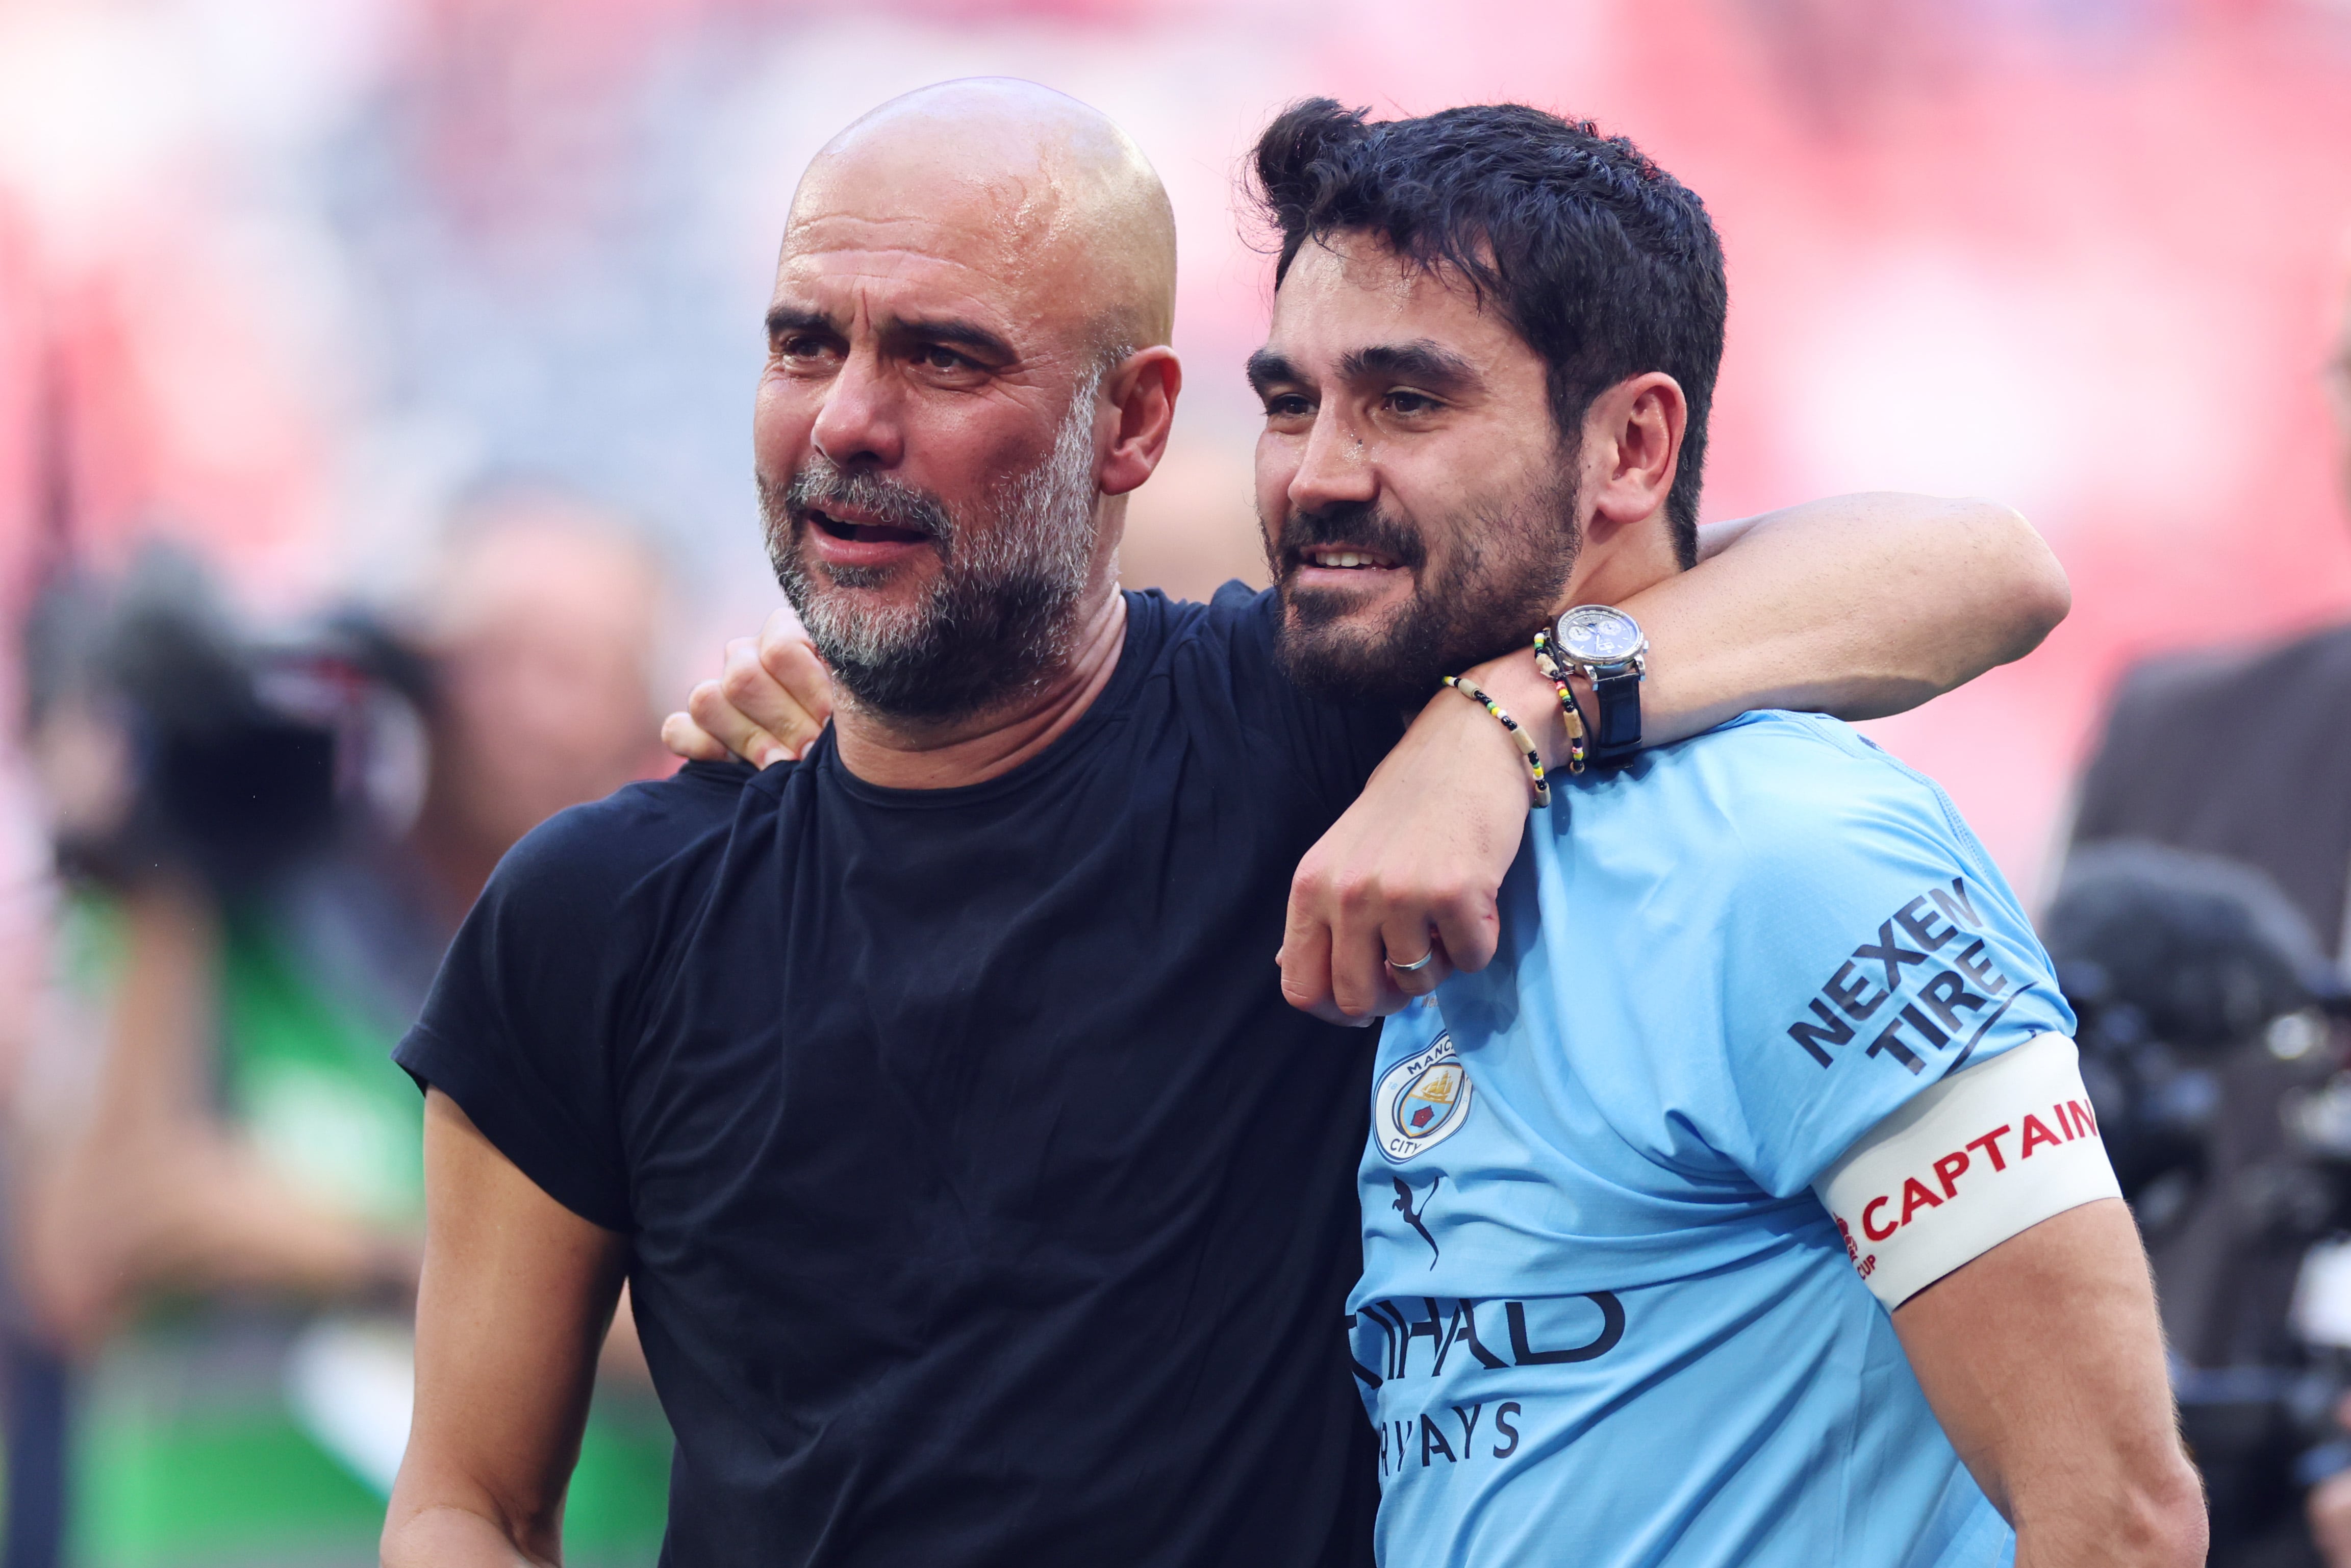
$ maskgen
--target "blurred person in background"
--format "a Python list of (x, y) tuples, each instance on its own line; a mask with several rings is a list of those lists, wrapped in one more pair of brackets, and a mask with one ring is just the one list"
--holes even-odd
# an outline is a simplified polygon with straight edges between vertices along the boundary
[[(2102, 1118), (2145, 1125), (2147, 1154), (2124, 1182), (2147, 1236), (2163, 1308), (2184, 1426), (2212, 1496), (2213, 1562), (2227, 1568), (2351, 1567), (2351, 1444), (2331, 1406), (2351, 1364), (2351, 1251), (2326, 1241), (2351, 1225), (2351, 1120), (2338, 1132), (2328, 1117), (2351, 1106), (2343, 1029), (2328, 1026), (2351, 956), (2351, 623), (2334, 623), (2274, 644), (2163, 654), (2126, 671), (2080, 789), (2048, 939), (2085, 1017), (2085, 1051), (2105, 1057)], [(2351, 287), (2325, 369), (2346, 500), (2351, 498)], [(2062, 967), (2086, 909), (2119, 908), (2076, 965)]]
[[(426, 584), (381, 626), (349, 621), (307, 653), (265, 652), (202, 604), (202, 577), (186, 565), (145, 562), (93, 647), (48, 654), (31, 739), (73, 883), (58, 929), (58, 986), (18, 1125), (18, 1272), (35, 1320), (87, 1371), (75, 1423), (71, 1556), (89, 1564), (372, 1563), (383, 1502), (407, 1435), (413, 1307), (423, 1208), (420, 1101), (388, 1051), (418, 1007), (455, 926), (507, 848), (545, 816), (660, 769), (647, 679), (664, 600), (659, 564), (616, 520), (551, 495), (513, 493), (461, 511)], [(575, 1562), (636, 1561), (659, 1540), (668, 1440), (625, 1328), (607, 1361), (627, 1369), (588, 1437), (571, 1540)], [(338, 793), (322, 832), (308, 793), (282, 780), (325, 772)]]

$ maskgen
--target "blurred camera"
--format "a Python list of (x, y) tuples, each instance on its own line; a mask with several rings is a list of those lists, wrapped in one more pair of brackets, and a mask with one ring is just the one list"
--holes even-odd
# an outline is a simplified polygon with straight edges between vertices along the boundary
[(2165, 1322), (2184, 1433), (2207, 1479), (2216, 1564), (2302, 1561), (2301, 1489), (2330, 1465), (2341, 1437), (2332, 1416), (2345, 1385), (2345, 1349), (2313, 1339), (2297, 1307), (2309, 1260), (2351, 1226), (2351, 1079), (2341, 1046), (2346, 992), (2299, 913), (2262, 873), (2235, 862), (2149, 844), (2112, 842), (2077, 852), (2041, 931), (2078, 1020), (2082, 1069), (2116, 1171), (2147, 1241)]
[(153, 546), (116, 586), (68, 579), (40, 594), (28, 619), (26, 658), (28, 747), (47, 798), (60, 870), (68, 875), (120, 885), (164, 870), (195, 874), (223, 894), (251, 890), (356, 830), (399, 831), (421, 801), (426, 760), (421, 711), (430, 696), (429, 665), (367, 616), (349, 612), (291, 635), (257, 636), (235, 622), (208, 575), (191, 556)]

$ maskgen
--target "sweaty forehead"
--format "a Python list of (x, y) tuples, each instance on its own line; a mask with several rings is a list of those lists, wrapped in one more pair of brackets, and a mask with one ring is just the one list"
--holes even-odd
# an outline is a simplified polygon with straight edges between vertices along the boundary
[(783, 254), (862, 246), (904, 246), (967, 262), (983, 260), (1040, 267), (1056, 258), (1050, 253), (1068, 247), (1076, 205), (1067, 175), (1047, 165), (1037, 149), (1001, 144), (975, 146), (940, 127), (933, 137), (923, 137), (912, 127), (890, 136), (864, 139), (824, 154), (811, 164), (795, 196)]

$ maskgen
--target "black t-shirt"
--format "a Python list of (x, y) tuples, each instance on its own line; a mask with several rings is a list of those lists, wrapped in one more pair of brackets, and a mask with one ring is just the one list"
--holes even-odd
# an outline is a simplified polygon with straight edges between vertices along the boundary
[(798, 765), (702, 767), (555, 817), (509, 854), (467, 921), (398, 1061), (455, 1100), (493, 1144), (568, 1208), (631, 1238), (632, 1296), (647, 1356), (678, 1441), (665, 1562), (684, 1568), (740, 1564), (1312, 1565), (1367, 1563), (1376, 1469), (1341, 1328), (1360, 1258), (1353, 1171), (1365, 1132), (1371, 1034), (1319, 1024), (1281, 1002), (1275, 967), (1290, 873), (1398, 734), (1394, 713), (1310, 703), (1276, 669), (1270, 601), (1230, 584), (1208, 607), (1130, 593), (1123, 657), (1096, 704), (1046, 754), (988, 783), (925, 792), (875, 788), (849, 774), (827, 736)]

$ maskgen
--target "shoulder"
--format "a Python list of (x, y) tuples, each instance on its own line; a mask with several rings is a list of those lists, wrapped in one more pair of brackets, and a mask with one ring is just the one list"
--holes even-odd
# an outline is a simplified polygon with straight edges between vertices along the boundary
[[(502, 860), (484, 896), (485, 904), (535, 912), (609, 915), (648, 884), (680, 873), (726, 841), (747, 797), (774, 798), (769, 779), (745, 765), (690, 763), (668, 779), (631, 784), (597, 801), (559, 811), (527, 834)], [(771, 772), (781, 776), (794, 765), (781, 763)]]
[(1162, 682), (1180, 709), (1219, 724), (1246, 723), (1270, 702), (1279, 704), (1292, 695), (1291, 685), (1280, 670), (1277, 646), (1279, 604), (1271, 591), (1256, 591), (1237, 580), (1226, 582), (1206, 603), (1167, 599), (1156, 590), (1127, 593), (1131, 626), (1129, 656), (1142, 656), (1144, 679)]
[(1272, 658), (1279, 610), (1272, 588), (1253, 588), (1236, 578), (1214, 592), (1203, 605), (1190, 600), (1167, 600), (1155, 590), (1128, 594), (1128, 614), (1139, 606), (1161, 617), (1166, 628), (1166, 645), (1234, 651)]
[(1750, 714), (1698, 737), (1657, 749), (1627, 771), (1628, 804), (1652, 817), (1685, 855), (1700, 852), (1743, 882), (1761, 877), (1807, 883), (1840, 876), (1855, 862), (1892, 854), (1906, 861), (1923, 852), (1988, 871), (1981, 850), (1941, 788), (1833, 717), (1777, 711)]
[(1273, 664), (1276, 606), (1270, 591), (1254, 591), (1237, 580), (1224, 584), (1206, 603), (1172, 598), (1158, 589), (1124, 591), (1129, 625), (1127, 657), (1138, 658), (1149, 673), (1164, 675), (1173, 670), (1196, 670), (1205, 664), (1223, 671), (1237, 664)]

